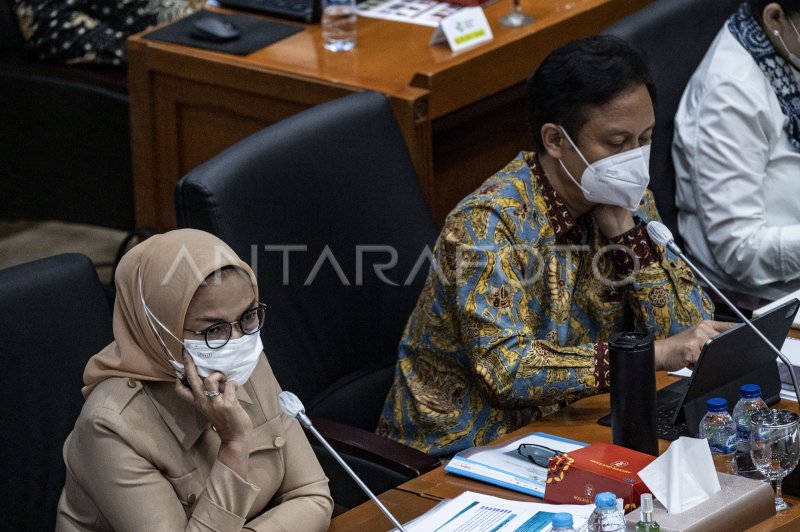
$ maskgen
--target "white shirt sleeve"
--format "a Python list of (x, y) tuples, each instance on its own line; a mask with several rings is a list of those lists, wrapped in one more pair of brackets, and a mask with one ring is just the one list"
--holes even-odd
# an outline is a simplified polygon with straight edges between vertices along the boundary
[[(771, 154), (781, 134), (785, 135), (780, 124), (785, 118), (768, 98), (771, 94), (762, 90), (753, 90), (752, 84), (740, 83), (734, 76), (723, 79), (709, 80), (698, 104), (693, 126), (688, 132), (687, 147), (692, 187), (698, 217), (705, 233), (710, 251), (724, 272), (742, 282), (752, 285), (760, 285), (800, 278), (800, 224), (769, 225), (764, 189)], [(786, 190), (786, 194), (798, 194), (798, 186)], [(773, 90), (766, 80), (761, 78), (766, 90)], [(795, 176), (800, 183), (800, 167)]]

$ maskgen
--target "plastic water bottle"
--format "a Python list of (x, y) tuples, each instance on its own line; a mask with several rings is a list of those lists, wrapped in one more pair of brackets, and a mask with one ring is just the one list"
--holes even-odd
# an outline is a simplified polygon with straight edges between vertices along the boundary
[(761, 398), (761, 390), (758, 384), (745, 384), (740, 387), (740, 394), (741, 398), (734, 407), (732, 416), (736, 426), (737, 438), (735, 456), (735, 461), (737, 468), (737, 474), (745, 476), (756, 476), (761, 477), (752, 461), (750, 454), (750, 422), (752, 414), (761, 410), (767, 410), (768, 406)]
[(573, 518), (571, 514), (566, 512), (559, 512), (554, 515), (552, 519), (552, 526), (551, 530), (554, 532), (575, 532), (575, 529), (573, 527)]
[(595, 502), (596, 507), (590, 516), (588, 522), (588, 532), (611, 532), (624, 531), (626, 526), (624, 516), (616, 509), (616, 498), (614, 494), (610, 492), (603, 492), (596, 495)]
[(331, 51), (349, 51), (356, 47), (357, 28), (356, 30), (357, 18), (355, 4), (355, 0), (321, 0), (322, 8), (321, 27), (324, 47)]
[(728, 403), (724, 398), (712, 398), (707, 400), (707, 412), (700, 423), (699, 436), (708, 440), (715, 466), (718, 471), (730, 474), (735, 474), (736, 468), (734, 457), (736, 442), (736, 427), (733, 419), (727, 411)]

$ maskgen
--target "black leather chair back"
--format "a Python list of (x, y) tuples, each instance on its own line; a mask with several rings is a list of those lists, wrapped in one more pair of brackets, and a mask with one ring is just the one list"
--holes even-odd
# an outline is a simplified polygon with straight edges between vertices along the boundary
[[(423, 284), (430, 264), (423, 253), (436, 239), (437, 230), (422, 195), (408, 151), (386, 96), (367, 91), (322, 104), (267, 128), (239, 142), (185, 176), (176, 187), (176, 210), (179, 226), (203, 229), (219, 236), (252, 265), (257, 274), (263, 300), (268, 304), (267, 323), (262, 333), (267, 356), (282, 387), (299, 395), (310, 414), (373, 431), (393, 376), (398, 342)], [(391, 264), (394, 256), (397, 263), (376, 274), (373, 265)], [(409, 279), (419, 260), (420, 268)]]
[(88, 358), (112, 341), (112, 311), (105, 292), (89, 259), (80, 254), (65, 254), (10, 268), (0, 271), (0, 321), (4, 333), (0, 342), (0, 371), (6, 378), (0, 389), (0, 408), (2, 412), (3, 428), (0, 432), (0, 446), (3, 450), (4, 481), (0, 483), (0, 502), (3, 516), (3, 529), (13, 531), (54, 530), (56, 509), (65, 478), (62, 450), (65, 439), (73, 427), (84, 401), (81, 392), (83, 370)]
[(650, 165), (651, 177), (650, 189), (654, 192), (657, 207), (664, 222), (677, 238), (677, 209), (675, 205), (675, 172), (671, 154), (671, 148), (674, 130), (674, 119), (683, 92), (688, 82), (723, 23), (735, 10), (742, 0), (656, 0), (651, 4), (607, 28), (603, 33), (615, 35), (624, 39), (642, 51), (647, 58), (657, 89), (657, 99), (655, 113), (656, 123), (654, 131)]
[(4, 189), (0, 219), (53, 219), (130, 230), (134, 228), (133, 182), (131, 160), (129, 108), (127, 96), (104, 88), (66, 79), (28, 72), (0, 71), (0, 147), (1, 183)]
[(40, 61), (25, 49), (13, 8), (13, 0), (0, 0), (0, 188), (3, 192), (2, 219), (53, 219), (130, 230), (135, 226), (134, 216), (129, 107), (124, 69), (86, 65), (62, 65)]

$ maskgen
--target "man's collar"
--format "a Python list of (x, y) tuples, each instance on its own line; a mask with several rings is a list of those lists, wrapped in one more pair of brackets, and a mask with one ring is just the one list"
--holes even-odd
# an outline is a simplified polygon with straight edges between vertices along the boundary
[(527, 160), (529, 166), (535, 178), (539, 183), (542, 189), (542, 194), (545, 200), (548, 220), (554, 231), (556, 240), (560, 240), (576, 227), (577, 223), (568, 211), (565, 203), (558, 193), (553, 187), (538, 160), (537, 154), (533, 153)]
[[(175, 437), (181, 444), (185, 450), (190, 449), (201, 435), (208, 427), (208, 421), (192, 405), (185, 402), (176, 394), (173, 382), (152, 382), (145, 385), (145, 390), (151, 398), (160, 415)], [(246, 389), (247, 384), (237, 387), (236, 395), (238, 400), (242, 402), (252, 404), (252, 399)]]

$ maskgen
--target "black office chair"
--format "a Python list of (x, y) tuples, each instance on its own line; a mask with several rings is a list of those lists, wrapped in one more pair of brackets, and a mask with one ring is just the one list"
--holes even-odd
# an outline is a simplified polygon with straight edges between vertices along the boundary
[(13, 0), (0, 0), (0, 170), (0, 190), (4, 191), (0, 218), (7, 220), (55, 220), (108, 227), (127, 231), (128, 235), (119, 246), (119, 257), (133, 240), (148, 237), (152, 232), (144, 228), (135, 228), (129, 109), (126, 69), (91, 65), (62, 65), (41, 61), (28, 54), (19, 32), (17, 19), (12, 10)]
[(647, 58), (657, 89), (657, 99), (655, 111), (655, 123), (650, 161), (651, 182), (650, 187), (654, 194), (657, 207), (665, 224), (677, 235), (677, 209), (675, 205), (675, 171), (671, 154), (675, 115), (685, 87), (724, 22), (735, 10), (742, 0), (656, 0), (649, 5), (609, 27), (602, 33), (618, 36), (642, 51)]
[(54, 530), (57, 504), (65, 480), (65, 468), (62, 456), (62, 447), (84, 403), (81, 393), (83, 369), (89, 357), (112, 341), (112, 309), (92, 263), (87, 257), (77, 254), (64, 254), (13, 267), (0, 271), (0, 321), (5, 332), (0, 343), (0, 372), (7, 377), (0, 391), (0, 407), (4, 426), (0, 434), (5, 480), (0, 485), (0, 501), (5, 531)]
[[(677, 225), (677, 208), (675, 202), (676, 183), (671, 151), (674, 129), (674, 120), (684, 89), (724, 22), (736, 9), (742, 0), (656, 0), (651, 4), (607, 28), (603, 33), (618, 36), (641, 50), (647, 58), (657, 89), (657, 100), (655, 108), (655, 124), (650, 162), (650, 188), (654, 194), (657, 207), (664, 223), (670, 228), (678, 243), (682, 244)], [(766, 300), (726, 290), (727, 295), (739, 309), (748, 314), (754, 309), (766, 304)], [(729, 312), (721, 301), (709, 291), (721, 317), (737, 321)]]
[[(366, 91), (325, 103), (271, 126), (237, 143), (184, 177), (175, 188), (178, 226), (202, 229), (218, 235), (254, 267), (268, 311), (267, 323), (262, 334), (267, 356), (282, 387), (296, 393), (319, 424), (346, 441), (345, 448), (374, 492), (380, 492), (439, 464), (436, 459), (373, 434), (394, 373), (398, 342), (426, 277), (429, 262), (425, 251), (436, 239), (437, 230), (422, 195), (406, 146), (386, 96)], [(336, 503), (348, 507), (365, 500), (354, 483), (340, 479), (340, 469), (323, 453), (319, 455), (330, 478)], [(371, 452), (384, 450), (399, 459), (394, 462)], [(383, 271), (374, 268), (397, 260)]]

